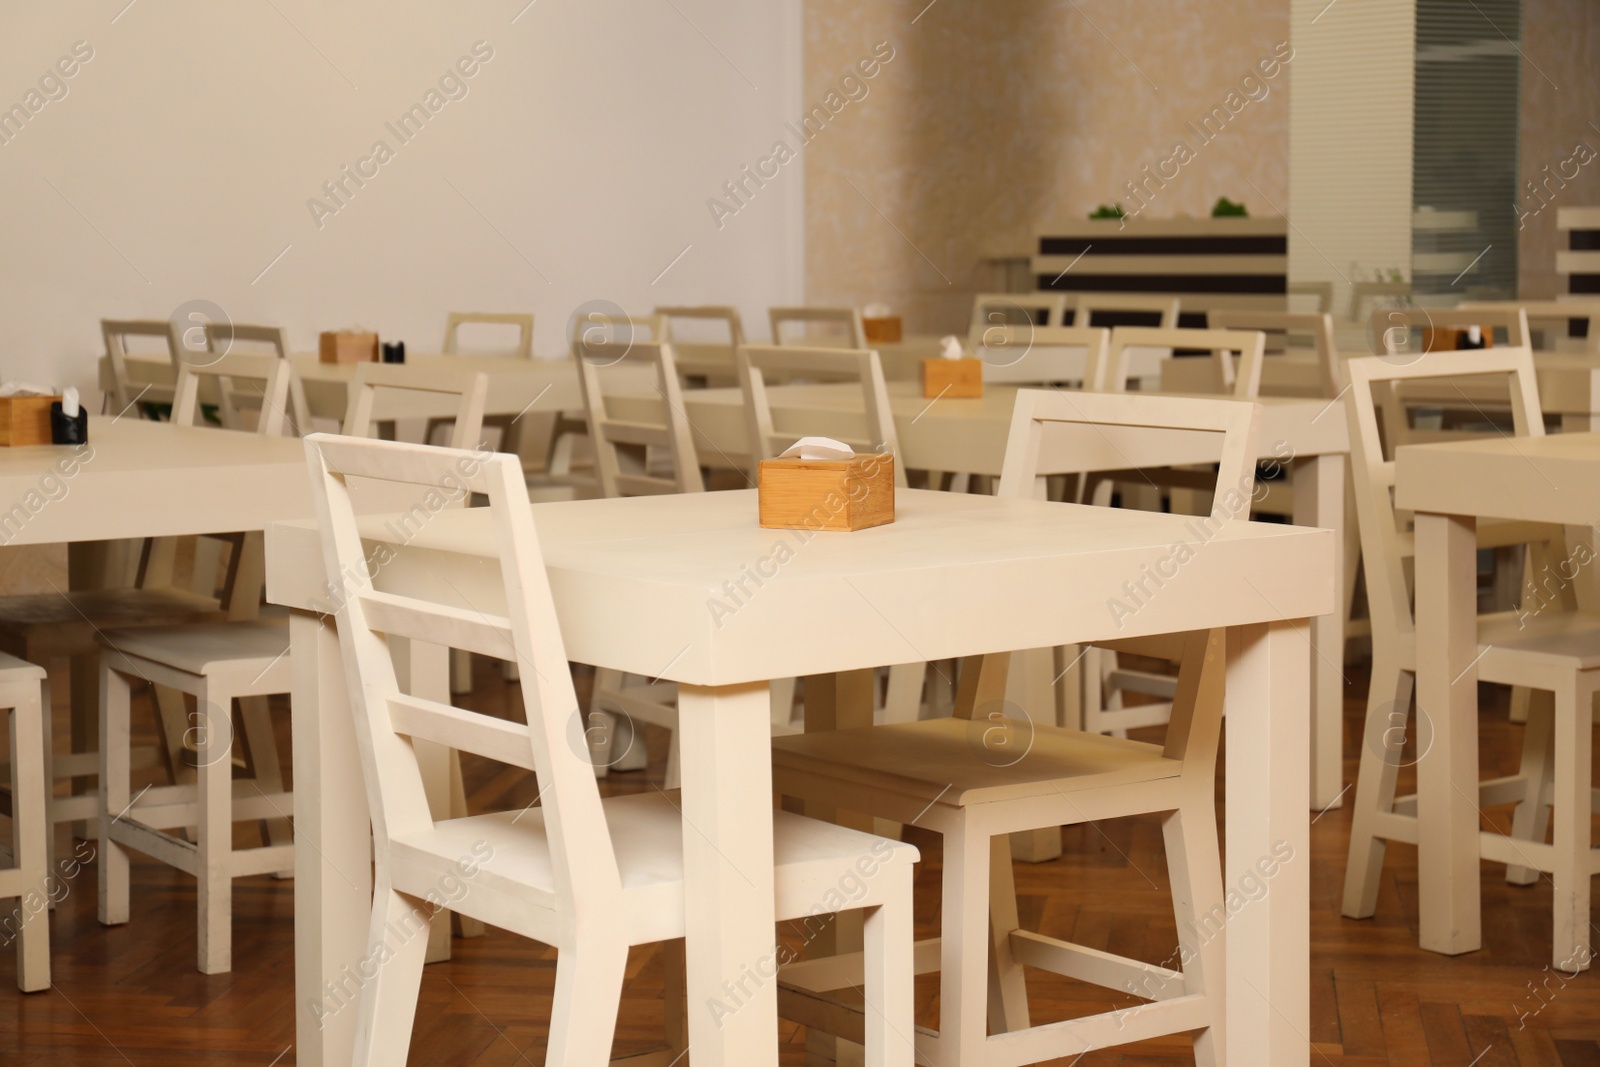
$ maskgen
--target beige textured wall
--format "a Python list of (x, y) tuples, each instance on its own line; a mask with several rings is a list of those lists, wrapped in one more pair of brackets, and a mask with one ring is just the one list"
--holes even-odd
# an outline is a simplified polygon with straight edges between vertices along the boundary
[[(988, 4), (918, 0), (808, 0), (805, 6), (805, 94), (809, 108), (877, 41), (890, 41), (897, 54), (870, 83), (867, 97), (846, 107), (806, 148), (806, 276), (808, 301), (817, 303), (886, 301), (905, 317), (908, 330), (942, 332), (964, 328), (973, 292), (996, 284), (980, 263), (985, 255), (1027, 252), (1037, 226), (1052, 219), (1081, 218), (1102, 201), (1132, 202), (1123, 185), (1169, 157), (1178, 138), (1199, 143), (1185, 123), (1199, 121), (1288, 36), (1288, 0), (1244, 0), (1224, 6), (1205, 0), (1158, 0), (1136, 4), (1115, 0), (1015, 0)], [(1218, 195), (1245, 202), (1254, 216), (1287, 211), (1287, 72), (1279, 72), (1260, 101), (1251, 101), (1150, 203), (1145, 216), (1206, 215)]]
[[(1524, 0), (1523, 50), (1529, 62), (1523, 64), (1519, 172), (1519, 213), (1525, 213), (1519, 237), (1520, 296), (1529, 300), (1557, 296), (1561, 285), (1554, 270), (1558, 239), (1555, 216), (1561, 206), (1600, 206), (1600, 158), (1582, 166), (1568, 162), (1579, 142), (1600, 153), (1600, 132), (1591, 123), (1600, 124), (1600, 8), (1591, 0)], [(1544, 191), (1548, 207), (1528, 191), (1527, 181), (1543, 182), (1550, 174), (1571, 173), (1576, 166), (1579, 174), (1563, 188), (1553, 179)]]

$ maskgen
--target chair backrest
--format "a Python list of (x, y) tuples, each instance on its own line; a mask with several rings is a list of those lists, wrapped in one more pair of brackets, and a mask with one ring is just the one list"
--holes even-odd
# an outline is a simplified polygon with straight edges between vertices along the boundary
[(1299, 337), (1308, 337), (1319, 361), (1326, 397), (1336, 396), (1344, 386), (1332, 316), (1326, 313), (1304, 313), (1234, 310), (1208, 312), (1208, 325), (1213, 328), (1237, 330), (1256, 330), (1282, 336), (1283, 343), (1280, 350), (1290, 348), (1290, 342)]
[(134, 403), (140, 391), (133, 388), (126, 361), (129, 354), (127, 340), (131, 337), (157, 337), (162, 339), (169, 357), (175, 359), (174, 342), (171, 324), (165, 320), (121, 320), (101, 319), (101, 327), (106, 355), (111, 367), (114, 413), (125, 413)]
[(1482, 310), (1470, 310), (1459, 308), (1435, 308), (1405, 307), (1401, 308), (1376, 308), (1370, 315), (1369, 326), (1375, 345), (1382, 345), (1379, 355), (1444, 351), (1433, 338), (1429, 337), (1415, 347), (1406, 345), (1412, 330), (1430, 331), (1462, 329), (1473, 326), (1484, 327), (1483, 341), (1487, 348), (1497, 344), (1492, 330), (1499, 328), (1506, 332), (1506, 345), (1510, 347), (1526, 347), (1530, 346), (1527, 317), (1520, 307)]
[(668, 340), (668, 329), (665, 317), (659, 314), (640, 316), (627, 315), (617, 316), (598, 310), (588, 310), (583, 316), (572, 321), (572, 334), (569, 340), (572, 344), (616, 344), (660, 342)]
[(1025, 384), (1081, 383), (1097, 368), (1106, 364), (1111, 331), (1101, 328), (1050, 326), (1015, 326), (991, 327), (984, 332), (985, 342), (973, 350), (984, 361), (983, 378), (988, 383)]
[(1258, 406), (1246, 401), (1133, 393), (1089, 393), (1073, 391), (1023, 389), (1017, 392), (997, 496), (1044, 499), (1048, 474), (1107, 473), (1216, 461), (1218, 465), (1213, 517), (1225, 522), (1248, 520), (1255, 475)]
[(1028, 293), (980, 293), (975, 295), (968, 333), (968, 346), (975, 350), (985, 343), (987, 332), (993, 329), (1027, 325), (1057, 327), (1064, 325), (1067, 293), (1033, 292)]
[[(1586, 300), (1574, 299), (1570, 300), (1513, 302), (1464, 302), (1456, 309), (1463, 312), (1474, 312), (1482, 310), (1504, 310), (1509, 307), (1521, 307), (1529, 324), (1538, 323), (1555, 329), (1546, 331), (1544, 350), (1576, 350), (1591, 354), (1600, 354), (1600, 301), (1592, 298)], [(1572, 319), (1585, 323), (1585, 336), (1567, 347), (1561, 343), (1567, 338), (1569, 323)], [(1528, 342), (1532, 348), (1531, 330)]]
[(375, 416), (375, 402), (380, 391), (420, 392), (457, 397), (458, 403), (451, 431), (450, 448), (469, 449), (479, 446), (486, 399), (488, 375), (465, 368), (365, 362), (357, 365), (349, 396), (341, 433), (348, 436), (371, 437), (382, 415)]
[[(1097, 292), (1084, 292), (1077, 295), (1073, 321), (1074, 326), (1094, 326), (1097, 314), (1105, 313), (1103, 317), (1125, 320), (1132, 314), (1158, 316), (1159, 320), (1155, 325), (1164, 328), (1177, 328), (1180, 306), (1180, 298), (1157, 295)], [(1106, 326), (1123, 325), (1124, 321), (1101, 323)]]
[[(292, 371), (291, 352), (283, 328), (276, 326), (210, 322), (204, 326), (207, 351), (213, 353), (231, 354), (234, 343), (263, 344), (272, 347), (277, 357), (284, 360), (291, 368), (288, 385), (289, 399), (286, 415), (291, 432), (300, 437), (311, 431), (312, 426), (309, 408), (299, 375)], [(181, 358), (176, 347), (174, 353), (175, 363)]]
[(727, 333), (727, 345), (736, 347), (745, 341), (741, 318), (737, 308), (730, 306), (659, 306), (654, 309), (654, 315), (665, 321), (667, 336), (661, 340), (680, 340), (672, 334), (674, 320), (702, 321), (723, 323)]
[[(392, 839), (425, 831), (434, 825), (413, 740), (424, 739), (536, 773), (558, 910), (572, 910), (578, 898), (604, 916), (620, 891), (616, 862), (591, 763), (586, 756), (580, 715), (520, 462), (514, 457), (318, 433), (306, 439), (307, 455), (327, 574), (339, 576), (338, 631), (379, 863), (386, 862)], [(488, 501), (486, 523), (505, 601), (480, 610), (452, 588), (437, 599), (382, 590), (383, 564), (412, 549), (415, 541), (383, 545), (396, 535), (388, 528), (358, 524), (349, 481), (387, 480), (437, 495), (484, 494)], [(526, 725), (404, 693), (394, 637), (462, 649), (519, 664)], [(364, 547), (363, 534), (391, 550), (388, 555)]]
[(534, 315), (527, 313), (447, 312), (447, 322), (441, 352), (446, 355), (460, 355), (458, 331), (462, 324), (504, 325), (517, 327), (518, 339), (513, 351), (517, 358), (531, 359), (533, 354), (532, 348), (534, 325)]
[(857, 454), (892, 452), (897, 485), (907, 485), (893, 416), (877, 352), (872, 350), (745, 345), (738, 352), (738, 368), (749, 422), (752, 468), (759, 460), (773, 458), (805, 433), (786, 428), (781, 434), (774, 431), (767, 378), (774, 374), (816, 382), (858, 382), (862, 392), (863, 413), (860, 431), (848, 437), (829, 435), (851, 446)]
[[(703, 491), (704, 485), (670, 343), (610, 341), (598, 338), (588, 341), (575, 341), (574, 348), (601, 488), (606, 497), (630, 496)], [(661, 419), (650, 422), (618, 419), (608, 411), (603, 383), (609, 367), (627, 363), (651, 365), (655, 370), (654, 388), (661, 401)], [(674, 473), (670, 478), (652, 474), (649, 465), (649, 449), (664, 450), (670, 457)]]
[(1462, 379), (1470, 376), (1507, 375), (1514, 432), (1517, 436), (1543, 436), (1544, 429), (1531, 353), (1526, 347), (1503, 347), (1490, 349), (1442, 352), (1408, 363), (1382, 357), (1367, 357), (1346, 361), (1351, 393), (1346, 402), (1355, 499), (1374, 640), (1388, 640), (1413, 631), (1414, 621), (1402, 560), (1415, 552), (1411, 536), (1402, 526), (1409, 526), (1410, 516), (1395, 509), (1392, 495), (1396, 471), (1392, 456), (1384, 453), (1385, 442), (1392, 448), (1397, 438), (1391, 429), (1381, 434), (1374, 387), (1383, 390), (1382, 402), (1386, 412), (1398, 403), (1394, 394), (1403, 383), (1431, 379)]
[(1329, 281), (1313, 281), (1309, 282), (1291, 282), (1287, 284), (1286, 291), (1292, 307), (1294, 302), (1292, 298), (1298, 296), (1310, 296), (1316, 300), (1316, 313), (1331, 313), (1333, 309), (1334, 295), (1333, 283)]
[(215, 380), (220, 399), (219, 417), (225, 429), (243, 430), (245, 425), (237, 399), (241, 396), (259, 400), (260, 410), (255, 432), (268, 436), (282, 435), (289, 426), (286, 410), (292, 366), (288, 361), (264, 354), (228, 353), (217, 357), (213, 363), (201, 366), (180, 360), (171, 417), (175, 425), (192, 426), (200, 409), (199, 394), (202, 381)]
[[(852, 349), (865, 349), (868, 345), (860, 311), (852, 307), (770, 307), (769, 320), (773, 345), (807, 347), (834, 347)], [(801, 327), (787, 338), (783, 328), (785, 323), (798, 323)], [(825, 332), (812, 331), (815, 324), (827, 327)]]
[(1355, 281), (1351, 283), (1351, 298), (1348, 321), (1358, 323), (1362, 321), (1363, 309), (1367, 301), (1387, 299), (1400, 300), (1409, 300), (1412, 294), (1411, 282), (1404, 280), (1390, 281)]
[(1088, 387), (1097, 391), (1121, 392), (1126, 390), (1130, 348), (1182, 349), (1201, 350), (1209, 353), (1216, 372), (1217, 393), (1243, 399), (1253, 399), (1258, 395), (1266, 335), (1259, 331), (1179, 328), (1169, 329), (1134, 327), (1117, 327), (1112, 330), (1108, 362), (1092, 379)]

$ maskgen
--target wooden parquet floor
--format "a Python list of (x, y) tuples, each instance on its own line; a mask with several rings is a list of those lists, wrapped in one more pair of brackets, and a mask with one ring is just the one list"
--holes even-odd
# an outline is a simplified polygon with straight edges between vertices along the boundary
[[(1546, 969), (1551, 928), (1549, 882), (1521, 889), (1505, 885), (1501, 868), (1483, 865), (1484, 950), (1454, 959), (1423, 952), (1416, 945), (1416, 868), (1414, 848), (1393, 846), (1375, 919), (1357, 922), (1338, 916), (1349, 824), (1348, 809), (1334, 809), (1312, 825), (1312, 1063), (1336, 1067), (1535, 1067), (1600, 1066), (1600, 972), (1562, 981)], [(235, 884), (234, 973), (207, 978), (195, 970), (195, 894), (192, 880), (150, 862), (136, 862), (131, 924), (107, 929), (96, 922), (96, 869), (92, 861), (63, 885), (53, 924), (55, 989), (23, 996), (13, 986), (14, 953), (0, 953), (0, 1064), (144, 1067), (293, 1064), (292, 882), (255, 877)], [(1018, 867), (1023, 924), (1085, 944), (1160, 962), (1172, 955), (1176, 944), (1159, 829), (1153, 817), (1064, 830), (1065, 855), (1055, 863)], [(455, 943), (455, 959), (426, 969), (410, 1063), (491, 1067), (541, 1064), (554, 974), (553, 952), (502, 931)], [(636, 949), (625, 994), (617, 1053), (648, 1047), (661, 1026), (662, 952)], [(1135, 1001), (1040, 973), (1030, 973), (1031, 1014), (1037, 1023), (1130, 1004)], [(474, 808), (507, 808), (531, 803), (537, 790), (525, 776), (489, 764), (470, 763), (467, 770)], [(1153, 1067), (1193, 1063), (1188, 1040), (1182, 1037), (1086, 1054), (1078, 1067)], [(1503, 694), (1486, 689), (1483, 718), (1485, 772), (1514, 769), (1519, 727), (1507, 724)], [(914, 837), (925, 857), (917, 878), (919, 937), (936, 933), (940, 855), (937, 838)], [(1346, 707), (1347, 781), (1354, 778), (1364, 678), (1357, 675)], [(517, 698), (491, 672), (480, 668), (474, 705), (492, 711)], [(919, 1019), (936, 1024), (936, 984), (928, 977), (918, 983)], [(784, 1025), (783, 1065), (803, 1064), (804, 1033)], [(644, 773), (611, 776), (604, 788), (619, 793), (651, 788)], [(659, 775), (664, 751), (656, 751), (651, 773)]]

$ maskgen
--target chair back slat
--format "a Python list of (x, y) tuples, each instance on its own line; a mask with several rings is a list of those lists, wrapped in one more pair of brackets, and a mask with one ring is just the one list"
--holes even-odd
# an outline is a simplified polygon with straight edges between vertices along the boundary
[(1126, 390), (1129, 370), (1129, 349), (1137, 348), (1174, 349), (1195, 349), (1210, 353), (1218, 384), (1217, 394), (1252, 400), (1258, 395), (1266, 335), (1259, 331), (1177, 328), (1116, 327), (1111, 332), (1110, 355), (1105, 371), (1090, 386), (1097, 391), (1121, 392)]
[(460, 355), (459, 328), (466, 324), (515, 326), (518, 332), (517, 341), (512, 351), (517, 358), (531, 359), (534, 328), (534, 316), (530, 313), (460, 312), (448, 312), (442, 348), (443, 355)]
[[(606, 497), (703, 491), (704, 485), (694, 442), (683, 401), (682, 390), (671, 344), (661, 341), (647, 342), (591, 334), (578, 337), (573, 344), (601, 489)], [(608, 369), (625, 365), (644, 365), (654, 370), (652, 388), (660, 402), (661, 422), (652, 423), (619, 419), (611, 414), (606, 397), (606, 383), (613, 378)], [(669, 477), (650, 472), (650, 447), (667, 453), (672, 469)]]
[(289, 362), (273, 356), (255, 354), (231, 353), (219, 356), (209, 364), (197, 365), (185, 360), (179, 361), (171, 420), (176, 425), (193, 426), (200, 409), (199, 394), (202, 381), (215, 381), (220, 398), (219, 416), (224, 428), (242, 430), (245, 426), (238, 401), (241, 396), (260, 403), (256, 432), (268, 436), (277, 436), (293, 430), (286, 411), (293, 368)]
[[(204, 327), (206, 351), (212, 353), (232, 354), (233, 345), (238, 342), (268, 345), (291, 369), (288, 386), (289, 400), (285, 414), (290, 433), (295, 436), (304, 436), (313, 430), (309, 408), (300, 376), (293, 369), (291, 353), (284, 329), (276, 326), (222, 322), (207, 322)], [(180, 361), (182, 349), (178, 344), (178, 338), (174, 338), (173, 357), (175, 365)], [(190, 361), (200, 362), (191, 352)]]
[(986, 383), (1029, 385), (1070, 383), (1079, 386), (1093, 378), (1106, 363), (1111, 331), (1106, 329), (1071, 326), (1040, 327), (1023, 325), (990, 328), (984, 332), (985, 342), (973, 351), (984, 361), (983, 376)]
[(662, 340), (679, 340), (672, 333), (674, 320), (721, 322), (727, 333), (726, 344), (734, 349), (745, 341), (741, 318), (736, 307), (704, 305), (700, 306), (657, 306), (653, 313), (665, 322), (667, 334)]
[(1338, 353), (1332, 316), (1326, 313), (1304, 313), (1237, 310), (1208, 312), (1208, 326), (1216, 329), (1261, 331), (1283, 336), (1286, 350), (1291, 338), (1297, 335), (1309, 337), (1318, 359), (1325, 396), (1330, 398), (1339, 394), (1345, 383)]
[[(580, 902), (606, 915), (620, 892), (618, 871), (591, 763), (583, 743), (582, 722), (520, 464), (516, 456), (317, 434), (306, 438), (307, 456), (327, 572), (340, 576), (350, 590), (338, 609), (338, 629), (376, 846), (381, 863), (391, 841), (434, 826), (412, 737), (423, 736), (536, 771), (559, 908), (572, 912)], [(518, 663), (527, 726), (406, 697), (400, 685), (393, 640), (403, 635), (436, 644), (459, 645), (465, 616), (479, 613), (458, 591), (436, 598), (373, 588), (390, 571), (372, 561), (362, 537), (382, 541), (393, 532), (360, 526), (348, 487), (351, 480), (388, 480), (435, 487), (463, 483), (487, 496), (492, 559), (500, 570), (493, 587), (503, 591), (505, 615), (480, 617), (480, 638), (494, 630), (506, 643), (497, 651), (479, 643), (484, 653)], [(417, 546), (395, 542), (391, 551), (400, 557)]]
[(357, 365), (350, 391), (341, 433), (348, 436), (372, 437), (382, 414), (375, 415), (380, 395), (389, 391), (427, 393), (457, 397), (458, 403), (451, 432), (450, 448), (470, 449), (480, 444), (489, 376), (468, 367), (449, 367), (365, 362)]
[[(1518, 436), (1543, 436), (1544, 428), (1531, 352), (1527, 347), (1506, 347), (1433, 353), (1405, 364), (1391, 357), (1365, 357), (1345, 362), (1351, 388), (1346, 402), (1354, 491), (1374, 640), (1391, 640), (1414, 631), (1414, 618), (1403, 560), (1415, 550), (1408, 534), (1410, 516), (1394, 506), (1395, 464), (1384, 448), (1410, 442), (1388, 414), (1400, 410), (1399, 422), (1405, 419), (1397, 388), (1407, 382), (1460, 379), (1490, 375), (1507, 376), (1514, 432)], [(1381, 390), (1385, 417), (1381, 434), (1376, 391)]]
[[(177, 359), (172, 324), (166, 320), (123, 320), (101, 319), (101, 327), (106, 355), (111, 367), (112, 381), (111, 400), (114, 405), (113, 414), (125, 414), (140, 396), (142, 391), (134, 388), (127, 365), (127, 358), (130, 354), (127, 342), (130, 337), (145, 337), (162, 338), (170, 359)], [(166, 399), (166, 393), (163, 389), (154, 399)], [(142, 417), (140, 413), (135, 413), (135, 417)]]
[(862, 392), (863, 414), (859, 431), (843, 438), (832, 434), (859, 454), (888, 452), (896, 456), (895, 475), (897, 485), (906, 486), (906, 474), (900, 456), (897, 433), (877, 352), (869, 349), (847, 349), (744, 345), (738, 352), (738, 365), (748, 421), (753, 469), (760, 460), (773, 458), (804, 433), (774, 430), (767, 375), (776, 373), (818, 382), (858, 382)]
[(980, 293), (975, 295), (968, 333), (968, 347), (975, 351), (985, 344), (988, 331), (1009, 327), (1024, 326), (1060, 327), (1064, 324), (1067, 300), (1066, 293), (1034, 292), (1030, 293)]
[[(1072, 325), (1081, 327), (1096, 326), (1095, 318), (1098, 313), (1107, 313), (1107, 317), (1126, 319), (1130, 313), (1157, 317), (1156, 326), (1162, 328), (1176, 328), (1179, 324), (1180, 301), (1179, 297), (1141, 294), (1084, 292), (1077, 295)], [(1113, 322), (1103, 325), (1112, 326), (1125, 324)]]
[[(838, 347), (858, 350), (867, 348), (865, 329), (859, 309), (851, 307), (771, 307), (768, 312), (773, 346)], [(784, 324), (799, 324), (800, 328), (792, 334), (785, 335)], [(821, 333), (811, 330), (814, 325), (829, 327), (827, 332)]]
[(1247, 519), (1254, 486), (1258, 405), (1242, 401), (1125, 393), (1018, 390), (997, 496), (1044, 498), (1047, 474), (1088, 474), (1184, 465), (1215, 460), (1218, 464), (1212, 516), (1224, 522)]

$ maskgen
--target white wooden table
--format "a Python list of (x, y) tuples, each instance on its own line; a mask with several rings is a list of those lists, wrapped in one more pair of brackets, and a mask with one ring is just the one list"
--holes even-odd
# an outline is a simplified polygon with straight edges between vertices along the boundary
[(1565, 433), (1537, 438), (1499, 438), (1400, 447), (1396, 452), (1395, 506), (1415, 512), (1416, 554), (1417, 705), (1429, 715), (1433, 732), (1428, 757), (1418, 762), (1420, 946), (1451, 955), (1481, 948), (1478, 783), (1477, 616), (1475, 575), (1476, 527), (1478, 517), (1510, 518), (1592, 528), (1600, 521), (1600, 433)]
[[(1016, 387), (987, 384), (983, 398), (926, 400), (915, 382), (889, 382), (888, 389), (904, 463), (908, 468), (997, 476), (1001, 473)], [(1298, 525), (1344, 531), (1347, 430), (1342, 407), (1317, 398), (1262, 397), (1260, 404), (1259, 460), (1293, 464), (1293, 519)], [(1340, 803), (1344, 791), (1342, 757), (1344, 620), (1337, 611), (1313, 620), (1310, 627), (1314, 723), (1310, 805), (1319, 810)], [(768, 390), (775, 428), (796, 435), (857, 436), (863, 409), (860, 388), (849, 383), (778, 386)], [(686, 391), (683, 399), (702, 462), (712, 466), (748, 467), (748, 435), (742, 396), (736, 388)], [(619, 417), (629, 417), (634, 403), (639, 419), (659, 418), (659, 398), (607, 400)], [(1195, 463), (1208, 458), (1197, 453)]]
[[(1236, 885), (1276, 848), (1294, 850), (1267, 894), (1228, 919), (1228, 1020), (1235, 1066), (1304, 1063), (1309, 1057), (1308, 657), (1296, 621), (1333, 611), (1336, 600), (1333, 533), (1271, 524), (1233, 524), (1195, 553), (1177, 577), (1119, 630), (1106, 605), (1128, 577), (1190, 536), (1185, 517), (902, 489), (895, 524), (850, 534), (798, 535), (757, 528), (754, 491), (545, 504), (534, 508), (568, 654), (577, 661), (680, 683), (691, 1049), (699, 1067), (771, 1067), (777, 1063), (776, 988), (768, 982), (720, 1026), (704, 1006), (746, 967), (770, 954), (774, 936), (768, 679), (829, 674), (907, 660), (931, 660), (1148, 633), (1228, 626), (1226, 884)], [(356, 1009), (327, 1010), (325, 986), (363, 958), (370, 896), (367, 817), (333, 618), (306, 608), (325, 603), (320, 545), (310, 522), (276, 524), (267, 533), (269, 600), (293, 608), (296, 826), (305, 841), (296, 883), (296, 1056), (302, 1067), (347, 1063)], [(379, 587), (429, 593), (488, 612), (504, 611), (485, 514), (457, 510), (436, 515), (377, 573)], [(785, 544), (788, 558), (729, 615), (712, 611), (707, 599)], [(1272, 598), (1251, 594), (1245, 576)]]

